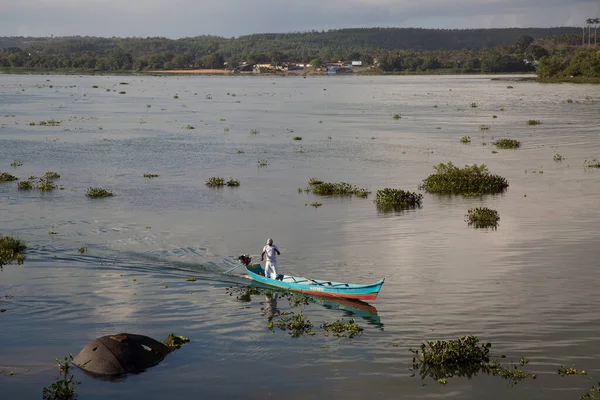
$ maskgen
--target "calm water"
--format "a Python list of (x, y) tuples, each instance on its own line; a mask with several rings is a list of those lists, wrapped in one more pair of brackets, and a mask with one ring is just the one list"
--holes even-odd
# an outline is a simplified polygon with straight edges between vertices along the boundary
[[(53, 358), (73, 353), (98, 336), (126, 331), (162, 339), (171, 331), (191, 338), (191, 342), (152, 369), (112, 382), (90, 378), (77, 369), (80, 399), (294, 398), (367, 399), (377, 398), (548, 399), (578, 398), (600, 379), (599, 355), (600, 170), (584, 169), (584, 159), (600, 158), (600, 96), (597, 86), (493, 81), (488, 77), (316, 77), (312, 78), (36, 76), (0, 75), (0, 168), (23, 179), (50, 170), (59, 171), (64, 189), (48, 193), (18, 191), (15, 183), (0, 183), (0, 234), (18, 235), (28, 243), (26, 264), (0, 270), (0, 339), (0, 399), (40, 399), (42, 389), (57, 376)], [(258, 254), (269, 236), (281, 247), (280, 269), (302, 275), (360, 283), (387, 278), (379, 297), (365, 309), (328, 301), (308, 305), (304, 313), (315, 324), (353, 316), (365, 329), (363, 336), (350, 340), (318, 335), (293, 339), (283, 331), (267, 331), (264, 296), (253, 296), (249, 304), (238, 301), (226, 291), (232, 285), (248, 283), (239, 270), (230, 276), (221, 275), (240, 253)], [(524, 369), (539, 376), (512, 386), (498, 377), (453, 378), (444, 386), (429, 378), (411, 377), (411, 349), (426, 340), (455, 338), (470, 333), (493, 343), (492, 353), (516, 364), (522, 355), (531, 361)], [(398, 214), (379, 214), (372, 202), (375, 190), (390, 187), (414, 191), (437, 163), (449, 161), (459, 165), (484, 163), (511, 183), (506, 194), (480, 198), (440, 197), (424, 194), (423, 208)], [(320, 198), (299, 192), (311, 176), (334, 182), (345, 181), (373, 191), (369, 199)], [(463, 219), (468, 209), (479, 205), (497, 209), (501, 218), (497, 231), (470, 229)], [(209, 189), (204, 184), (212, 175), (240, 179), (240, 188)], [(492, 151), (491, 142), (504, 136), (522, 141), (522, 149)], [(115, 198), (87, 200), (84, 190), (90, 186), (113, 188)], [(587, 370), (588, 376), (559, 377), (555, 371), (561, 364)], [(61, 120), (60, 126), (29, 126), (32, 121)], [(473, 139), (469, 146), (458, 142), (466, 134)], [(528, 119), (541, 120), (540, 126), (525, 126)], [(160, 173), (159, 178), (143, 179), (143, 173)], [(304, 205), (318, 200), (324, 205), (317, 209)], [(557, 152), (566, 158), (561, 164), (552, 160)], [(16, 169), (9, 165), (15, 158), (24, 162)], [(258, 159), (268, 160), (268, 167), (257, 167)], [(88, 246), (88, 254), (77, 253), (80, 246)], [(288, 310), (287, 301), (279, 301), (278, 308)]]

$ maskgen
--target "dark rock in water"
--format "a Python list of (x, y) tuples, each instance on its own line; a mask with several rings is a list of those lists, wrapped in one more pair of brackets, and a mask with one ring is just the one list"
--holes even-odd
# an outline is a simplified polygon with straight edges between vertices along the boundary
[(157, 364), (162, 361), (171, 350), (167, 345), (146, 336), (126, 333), (121, 333), (116, 335), (110, 335), (101, 337), (93, 341), (84, 347), (78, 355), (73, 359), (73, 363), (83, 370), (94, 374), (103, 375), (116, 375), (142, 371)]

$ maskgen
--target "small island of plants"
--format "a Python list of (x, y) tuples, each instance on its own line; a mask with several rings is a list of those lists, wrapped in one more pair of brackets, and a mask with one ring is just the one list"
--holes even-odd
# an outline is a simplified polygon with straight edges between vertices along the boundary
[(470, 208), (465, 216), (469, 226), (473, 226), (476, 228), (497, 228), (500, 218), (499, 213), (495, 210), (484, 207)]
[(502, 149), (512, 149), (519, 148), (521, 144), (520, 142), (514, 139), (508, 139), (504, 138), (506, 139), (500, 139), (495, 142), (494, 143), (495, 146)]
[(374, 201), (378, 209), (385, 212), (390, 211), (399, 211), (412, 208), (420, 207), (422, 202), (423, 195), (417, 193), (401, 190), (403, 189), (398, 189), (384, 188), (386, 189), (376, 191), (376, 198)]
[(25, 244), (22, 240), (9, 236), (4, 236), (0, 235), (0, 266), (12, 264), (12, 262), (16, 260), (18, 264), (22, 264), (25, 258), (21, 253), (27, 248)]
[(96, 198), (111, 197), (114, 195), (111, 189), (100, 188), (96, 187), (91, 187), (87, 189), (86, 190), (86, 196), (92, 198)]
[(479, 196), (485, 194), (494, 194), (501, 193), (507, 189), (509, 184), (505, 178), (498, 175), (491, 174), (485, 165), (467, 165), (462, 169), (449, 162), (446, 164), (441, 163), (433, 167), (436, 173), (431, 175), (423, 181), (419, 188), (433, 194), (441, 194), (471, 196)]

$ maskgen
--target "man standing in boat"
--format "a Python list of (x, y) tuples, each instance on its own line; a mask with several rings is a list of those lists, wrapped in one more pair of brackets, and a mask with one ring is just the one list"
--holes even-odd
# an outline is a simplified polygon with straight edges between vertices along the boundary
[(265, 276), (272, 279), (278, 279), (277, 264), (276, 256), (281, 254), (277, 246), (273, 244), (273, 239), (269, 238), (266, 243), (261, 254), (261, 261), (265, 261), (264, 260), (266, 254), (265, 271)]

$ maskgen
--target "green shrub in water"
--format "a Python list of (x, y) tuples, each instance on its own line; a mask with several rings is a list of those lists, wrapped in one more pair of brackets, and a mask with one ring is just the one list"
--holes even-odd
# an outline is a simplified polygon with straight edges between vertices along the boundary
[(37, 189), (41, 191), (51, 191), (57, 188), (58, 187), (51, 179), (46, 177), (43, 177), (38, 180), (37, 185)]
[(17, 177), (5, 172), (0, 171), (0, 182), (16, 181), (20, 178), (17, 178)]
[(226, 182), (226, 185), (230, 187), (236, 187), (240, 186), (240, 181), (232, 178), (230, 178), (230, 180)]
[(471, 143), (471, 138), (468, 136), (463, 136), (460, 141), (461, 143), (466, 144)]
[(4, 265), (11, 264), (15, 259), (21, 265), (25, 258), (21, 253), (27, 248), (24, 242), (20, 239), (15, 238), (10, 236), (4, 236), (0, 235), (0, 267)]
[(49, 179), (56, 179), (60, 178), (60, 174), (54, 171), (48, 171), (44, 174), (44, 178)]
[(383, 211), (399, 211), (411, 208), (420, 207), (422, 202), (423, 195), (399, 189), (384, 188), (386, 189), (376, 191), (376, 198), (374, 201), (379, 209)]
[[(584, 167), (589, 168), (600, 168), (600, 162), (598, 159), (594, 158), (589, 160), (586, 159), (584, 162)], [(1, 177), (1, 173), (0, 175)], [(0, 180), (1, 182), (1, 178)]]
[(110, 197), (114, 195), (111, 189), (99, 188), (95, 187), (91, 187), (87, 189), (86, 190), (86, 196), (92, 198)]
[(342, 196), (348, 196), (355, 195), (363, 198), (367, 197), (370, 192), (365, 189), (359, 188), (348, 183), (343, 182), (337, 183), (332, 183), (324, 182), (320, 184), (314, 184), (312, 188), (312, 192), (316, 195), (327, 196), (333, 195)]
[(478, 207), (467, 210), (469, 211), (465, 216), (467, 221), (469, 225), (472, 225), (476, 228), (496, 228), (500, 219), (500, 217), (497, 211), (486, 207)]
[(456, 167), (450, 161), (446, 164), (441, 163), (433, 167), (436, 173), (431, 175), (423, 181), (419, 188), (429, 193), (438, 194), (451, 194), (467, 196), (476, 196), (486, 194), (502, 193), (509, 185), (506, 179), (498, 175), (492, 175), (485, 165), (467, 165), (463, 168)]
[(62, 359), (56, 358), (54, 360), (58, 362), (59, 370), (59, 375), (55, 383), (43, 388), (43, 400), (74, 400), (77, 396), (75, 390), (76, 386), (80, 384), (80, 382), (75, 381), (71, 370), (70, 362), (74, 359), (70, 353), (69, 356)]
[(207, 186), (210, 187), (221, 187), (225, 185), (225, 181), (224, 178), (216, 177), (211, 177), (206, 183)]
[(510, 149), (519, 148), (521, 144), (520, 142), (514, 139), (500, 139), (493, 143), (496, 147), (504, 149)]

